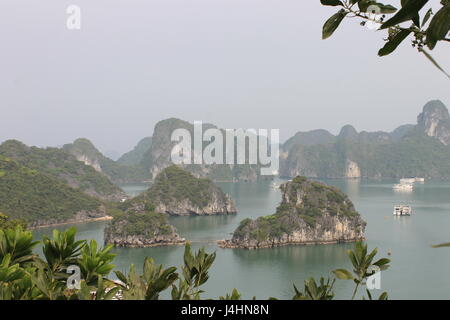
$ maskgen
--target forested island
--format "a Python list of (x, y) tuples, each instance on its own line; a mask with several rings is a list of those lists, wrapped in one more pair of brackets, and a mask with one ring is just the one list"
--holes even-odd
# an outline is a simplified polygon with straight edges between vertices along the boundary
[(255, 220), (249, 219), (243, 220), (233, 234), (232, 238), (228, 240), (222, 240), (218, 242), (219, 246), (229, 248), (244, 248), (248, 249), (269, 248), (278, 246), (298, 244), (324, 244), (356, 241), (364, 239), (365, 223), (347, 196), (337, 188), (299, 176), (291, 181), (281, 185), (282, 195), (282, 200), (275, 214), (262, 217)]
[(176, 216), (197, 215), (211, 215), (232, 214), (236, 213), (235, 203), (225, 193), (209, 179), (196, 177), (191, 173), (177, 166), (173, 165), (162, 170), (157, 176), (151, 188), (138, 196), (126, 202), (121, 206), (126, 208), (133, 207), (142, 210), (146, 207), (150, 207), (157, 212)]
[(176, 216), (197, 215), (213, 215), (232, 214), (236, 213), (234, 202), (218, 187), (209, 179), (195, 177), (190, 173), (177, 166), (170, 166), (158, 174), (152, 187), (138, 196), (119, 205), (120, 213), (114, 215), (114, 218), (105, 230), (105, 243), (126, 247), (144, 247), (148, 246), (182, 244), (186, 241), (178, 235), (176, 230), (167, 220), (168, 215)]

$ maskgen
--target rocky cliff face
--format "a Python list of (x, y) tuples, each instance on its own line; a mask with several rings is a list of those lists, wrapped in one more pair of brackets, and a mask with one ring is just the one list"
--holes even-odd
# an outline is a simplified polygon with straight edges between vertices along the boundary
[(81, 138), (74, 141), (73, 143), (64, 145), (63, 150), (75, 156), (80, 161), (87, 165), (92, 167), (97, 171), (104, 174), (106, 176), (113, 182), (117, 184), (130, 183), (140, 183), (149, 180), (149, 174), (147, 170), (141, 166), (137, 165), (128, 165), (120, 163), (106, 157), (94, 146), (92, 142), (85, 138)]
[(180, 216), (187, 215), (211, 215), (232, 214), (236, 213), (236, 209), (232, 201), (228, 195), (223, 196), (220, 192), (214, 191), (211, 195), (210, 201), (204, 206), (200, 206), (193, 204), (190, 200), (186, 199), (182, 199), (181, 201), (173, 202), (159, 202), (156, 206), (155, 211), (159, 212), (163, 212), (172, 215)]
[(76, 140), (71, 144), (67, 144), (63, 146), (63, 149), (76, 157), (78, 161), (82, 162), (86, 165), (92, 166), (97, 172), (102, 172), (101, 162), (104, 160), (104, 156), (96, 149), (92, 142), (85, 138), (81, 138)]
[[(171, 155), (172, 151), (178, 142), (171, 141), (171, 136), (174, 131), (178, 129), (186, 129), (191, 135), (191, 153), (194, 154), (193, 142), (194, 136), (194, 127), (191, 123), (175, 118), (170, 118), (157, 123), (154, 129), (151, 146), (147, 153), (142, 157), (141, 165), (149, 171), (153, 179), (164, 169), (172, 165)], [(261, 178), (259, 166), (246, 164), (240, 165), (216, 164), (187, 164), (182, 167), (198, 176), (207, 177), (216, 181), (254, 181)], [(205, 132), (208, 129), (217, 127), (211, 124), (204, 123), (201, 131)], [(208, 144), (204, 143), (203, 148)], [(224, 137), (225, 132), (222, 130)]]
[(361, 171), (357, 163), (351, 160), (347, 159), (346, 165), (346, 169), (345, 178), (360, 178), (361, 176)]
[(445, 105), (439, 100), (435, 100), (429, 102), (425, 105), (422, 113), (418, 117), (418, 127), (422, 130), (429, 136), (434, 137), (438, 140), (445, 145), (450, 145), (450, 117), (449, 112)]
[(353, 205), (346, 195), (337, 189), (317, 182), (310, 181), (303, 177), (297, 177), (292, 181), (281, 186), (283, 194), (281, 203), (274, 215), (259, 218), (255, 220), (245, 219), (234, 233), (232, 239), (219, 241), (221, 247), (254, 249), (296, 244), (322, 244), (355, 241), (364, 239), (365, 223), (355, 210)]
[(135, 211), (142, 212), (146, 208), (150, 208), (156, 212), (179, 216), (188, 215), (209, 215), (232, 214), (237, 212), (234, 203), (227, 194), (226, 194), (209, 179), (201, 178), (197, 178), (190, 173), (176, 166), (171, 166), (164, 169), (156, 178), (154, 183), (150, 189), (137, 197), (124, 203), (124, 207), (132, 207)]
[(87, 155), (83, 154), (76, 154), (76, 159), (79, 161), (83, 162), (85, 165), (93, 167), (97, 172), (102, 172), (102, 169), (100, 164), (98, 160), (94, 158), (89, 158)]

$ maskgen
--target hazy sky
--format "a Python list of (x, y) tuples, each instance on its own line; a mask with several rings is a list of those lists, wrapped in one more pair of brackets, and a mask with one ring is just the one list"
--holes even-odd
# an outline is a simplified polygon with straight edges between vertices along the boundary
[[(335, 133), (345, 124), (353, 124), (357, 130), (391, 130), (404, 123), (414, 123), (423, 105), (430, 99), (440, 99), (450, 107), (450, 82), (407, 42), (392, 56), (380, 58), (375, 54), (383, 44), (383, 34), (359, 26), (359, 19), (346, 20), (333, 37), (325, 41), (321, 40), (321, 25), (337, 8), (321, 6), (319, 0), (96, 0), (43, 0), (39, 1), (2, 0), (0, 6), (0, 141), (13, 138), (38, 146), (60, 145), (81, 137), (88, 137), (103, 151), (125, 152), (130, 149), (143, 137), (151, 135), (155, 122), (170, 117), (210, 122), (224, 128), (279, 128), (283, 140), (298, 131), (323, 128)], [(66, 29), (66, 9), (71, 3), (81, 7), (81, 30)], [(438, 44), (433, 53), (445, 68), (450, 69), (450, 45)]]

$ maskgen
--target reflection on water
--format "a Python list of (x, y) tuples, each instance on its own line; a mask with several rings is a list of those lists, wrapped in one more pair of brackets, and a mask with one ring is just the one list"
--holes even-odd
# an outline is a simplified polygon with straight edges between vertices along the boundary
[[(378, 247), (380, 254), (385, 256), (391, 251), (392, 267), (382, 274), (382, 289), (388, 291), (392, 299), (437, 299), (450, 298), (450, 278), (447, 274), (450, 266), (450, 251), (430, 248), (432, 244), (450, 241), (450, 183), (440, 181), (417, 184), (411, 193), (395, 193), (391, 186), (398, 181), (391, 180), (373, 181), (357, 180), (326, 180), (325, 182), (341, 189), (348, 194), (367, 223), (366, 236), (369, 247)], [(292, 283), (302, 286), (304, 280), (309, 277), (329, 276), (332, 269), (345, 267), (351, 269), (347, 257), (347, 251), (354, 244), (342, 244), (307, 246), (289, 246), (271, 249), (254, 250), (232, 249), (222, 249), (215, 246), (214, 240), (228, 238), (243, 218), (252, 218), (273, 213), (281, 198), (280, 191), (272, 188), (269, 181), (255, 183), (219, 183), (220, 187), (236, 201), (238, 215), (199, 217), (170, 217), (170, 221), (176, 226), (181, 236), (191, 240), (194, 248), (206, 247), (207, 251), (217, 251), (217, 257), (209, 281), (205, 287), (209, 297), (217, 297), (237, 288), (247, 298), (254, 296), (261, 298), (272, 296), (289, 299), (292, 295)], [(182, 262), (183, 246), (140, 248), (115, 248), (114, 252), (118, 255), (115, 262), (117, 270), (126, 271), (132, 262), (140, 269), (145, 256), (151, 256), (159, 263), (169, 266), (180, 266)], [(76, 225), (81, 239), (93, 239), (102, 242), (105, 221)], [(396, 203), (408, 203), (413, 207), (414, 213), (411, 217), (395, 217), (391, 214)], [(337, 298), (348, 298), (351, 294), (352, 285), (350, 281), (336, 281)], [(125, 186), (124, 189), (131, 194), (137, 194), (149, 186)], [(51, 233), (51, 228), (35, 230), (36, 237)], [(377, 289), (373, 295), (378, 296), (381, 291)], [(57, 229), (64, 229), (68, 226), (61, 226)]]

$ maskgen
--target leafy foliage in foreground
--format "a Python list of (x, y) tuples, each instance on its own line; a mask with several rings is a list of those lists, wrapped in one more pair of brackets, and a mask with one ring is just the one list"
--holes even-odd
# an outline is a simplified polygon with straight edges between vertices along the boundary
[[(320, 0), (321, 4), (327, 6), (333, 6), (342, 7), (339, 11), (330, 17), (325, 23), (323, 27), (322, 38), (327, 39), (334, 33), (344, 19), (357, 17), (362, 19), (361, 25), (364, 26), (371, 24), (373, 29), (387, 30), (386, 44), (378, 51), (378, 56), (385, 56), (395, 51), (400, 44), (411, 35), (413, 39), (411, 44), (415, 47), (429, 59), (436, 67), (449, 76), (437, 63), (425, 49), (425, 47), (431, 50), (435, 48), (438, 42), (450, 42), (449, 32), (450, 28), (450, 0), (440, 0), (440, 7), (435, 14), (431, 8), (425, 8), (429, 1), (427, 0), (401, 0), (401, 8), (399, 9), (389, 4), (385, 4), (372, 0)], [(389, 19), (385, 20), (387, 14), (393, 14)]]
[[(209, 280), (209, 271), (215, 260), (216, 253), (209, 254), (203, 248), (193, 254), (190, 244), (185, 244), (184, 263), (179, 272), (176, 267), (165, 268), (161, 265), (156, 265), (152, 258), (146, 258), (143, 265), (142, 273), (138, 273), (135, 266), (131, 265), (127, 275), (115, 270), (116, 280), (108, 278), (114, 267), (113, 262), (115, 255), (111, 253), (112, 246), (99, 248), (95, 240), (76, 240), (76, 228), (71, 228), (63, 232), (53, 231), (53, 238), (45, 237), (43, 241), (43, 259), (32, 251), (40, 242), (34, 241), (31, 231), (24, 231), (20, 226), (13, 229), (0, 229), (0, 300), (113, 300), (158, 300), (164, 291), (169, 290), (173, 300), (200, 300), (204, 291), (200, 288)], [(341, 279), (353, 279), (356, 285), (354, 299), (357, 290), (372, 274), (369, 270), (371, 266), (388, 267), (389, 259), (381, 259), (374, 263), (372, 261), (377, 253), (376, 249), (367, 255), (367, 246), (361, 243), (357, 243), (354, 251), (350, 250), (349, 255), (354, 267), (354, 274), (342, 269), (335, 270), (334, 274)], [(303, 292), (294, 285), (293, 300), (330, 300), (334, 298), (334, 287), (335, 279), (327, 279), (321, 278), (318, 283), (314, 278), (305, 280)], [(73, 283), (68, 272), (75, 266), (79, 267), (82, 280), (78, 283)], [(230, 293), (218, 298), (222, 300), (241, 300), (241, 294), (235, 289)], [(383, 293), (379, 299), (387, 299), (387, 293)], [(368, 298), (372, 299), (369, 291), (367, 291)]]

